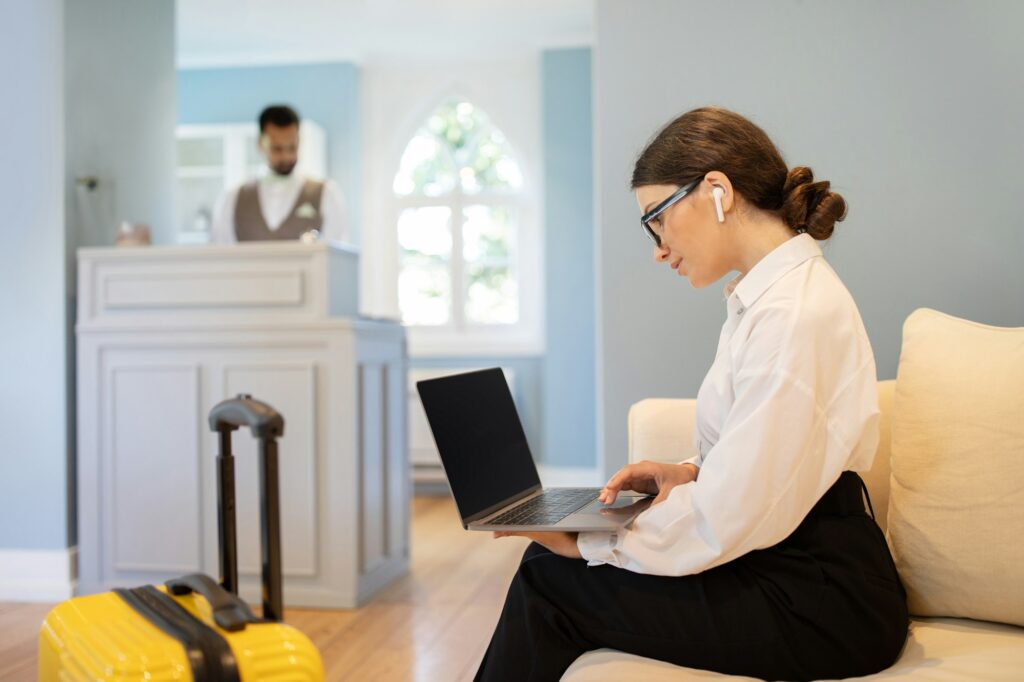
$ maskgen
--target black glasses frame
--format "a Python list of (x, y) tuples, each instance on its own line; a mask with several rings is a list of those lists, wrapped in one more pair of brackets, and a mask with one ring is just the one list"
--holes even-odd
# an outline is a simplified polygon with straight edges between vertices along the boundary
[(650, 222), (656, 219), (669, 208), (686, 196), (703, 180), (703, 176), (683, 186), (641, 217), (641, 225), (648, 237), (653, 241), (656, 246), (661, 247), (661, 238), (651, 227)]

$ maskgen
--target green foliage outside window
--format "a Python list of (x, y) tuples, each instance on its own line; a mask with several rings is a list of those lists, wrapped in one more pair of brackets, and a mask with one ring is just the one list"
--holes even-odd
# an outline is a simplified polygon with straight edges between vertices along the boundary
[[(451, 222), (439, 225), (437, 210), (452, 205), (453, 196), (512, 196), (522, 185), (522, 175), (505, 137), (478, 108), (465, 100), (451, 99), (436, 110), (407, 145), (392, 187), (398, 197), (438, 198), (438, 205), (404, 210), (399, 227), (401, 262), (399, 297), (404, 321), (409, 324), (446, 324), (450, 322), (451, 292)], [(514, 324), (518, 319), (518, 290), (514, 265), (515, 211), (508, 205), (490, 203), (486, 205), (466, 205), (458, 219), (462, 238), (464, 314), (454, 316), (471, 324)]]

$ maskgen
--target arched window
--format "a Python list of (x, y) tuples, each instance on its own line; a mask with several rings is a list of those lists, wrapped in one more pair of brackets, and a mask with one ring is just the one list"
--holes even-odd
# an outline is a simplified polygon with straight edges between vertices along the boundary
[(527, 237), (523, 171), (510, 142), (481, 109), (463, 98), (450, 98), (430, 114), (405, 147), (392, 187), (398, 210), (397, 239), (399, 252), (398, 299), (403, 322), (421, 333), (468, 338), (518, 331), (536, 335), (538, 311), (523, 309), (535, 306), (530, 295), (524, 296), (524, 268), (539, 260), (523, 253), (535, 248), (536, 237)]

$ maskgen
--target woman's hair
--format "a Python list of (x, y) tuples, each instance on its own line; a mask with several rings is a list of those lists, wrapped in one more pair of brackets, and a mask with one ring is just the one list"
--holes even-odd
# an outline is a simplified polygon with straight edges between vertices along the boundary
[(756, 208), (775, 213), (793, 230), (807, 233), (817, 240), (829, 239), (835, 224), (846, 216), (847, 204), (840, 194), (830, 191), (830, 181), (815, 182), (810, 168), (801, 166), (788, 170), (778, 150), (762, 129), (747, 119), (731, 111), (715, 107), (703, 107), (683, 114), (665, 126), (647, 146), (636, 161), (631, 183), (632, 188), (657, 184), (683, 185), (716, 170), (727, 175), (736, 192)]

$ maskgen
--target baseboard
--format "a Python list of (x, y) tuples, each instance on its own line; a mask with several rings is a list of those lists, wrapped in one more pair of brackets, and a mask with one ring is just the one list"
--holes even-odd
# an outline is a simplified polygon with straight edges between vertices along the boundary
[(73, 596), (77, 580), (77, 547), (54, 550), (26, 550), (0, 549), (0, 601), (31, 602), (61, 602)]
[(606, 481), (602, 480), (600, 472), (595, 468), (567, 467), (559, 467), (539, 465), (538, 469), (542, 484), (546, 487), (602, 487)]

